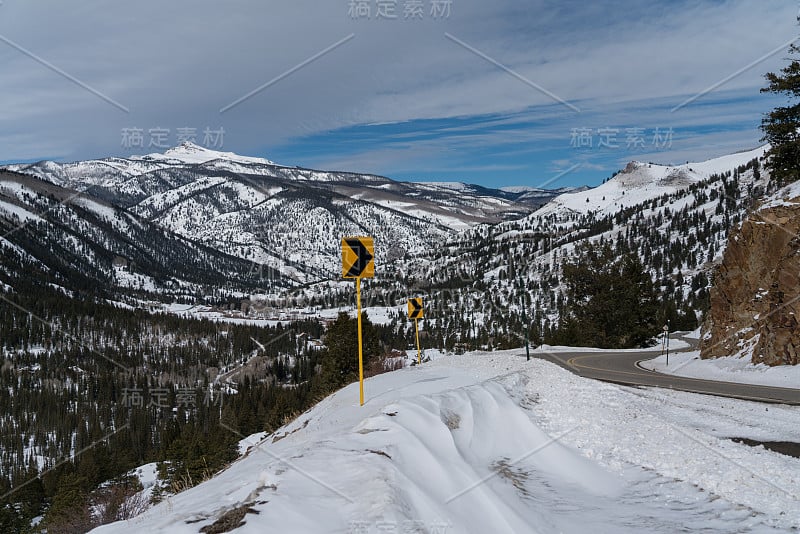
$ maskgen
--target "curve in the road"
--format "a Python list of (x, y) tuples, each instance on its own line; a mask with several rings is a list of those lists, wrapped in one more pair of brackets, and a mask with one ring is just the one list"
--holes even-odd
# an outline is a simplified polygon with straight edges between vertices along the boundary
[(800, 389), (717, 381), (664, 374), (642, 368), (639, 362), (657, 357), (653, 352), (626, 351), (622, 352), (534, 352), (536, 357), (550, 361), (580, 376), (624, 385), (658, 387), (697, 393), (779, 404), (800, 405)]

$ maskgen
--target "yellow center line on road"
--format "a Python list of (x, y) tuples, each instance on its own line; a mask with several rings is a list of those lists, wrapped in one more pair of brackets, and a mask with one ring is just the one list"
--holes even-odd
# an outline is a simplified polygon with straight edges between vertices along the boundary
[[(567, 364), (577, 370), (584, 369), (606, 372), (618, 374), (623, 374), (637, 376), (641, 376), (646, 373), (628, 371), (616, 370), (598, 367), (595, 367), (583, 364), (578, 364), (576, 360), (581, 360), (587, 358), (597, 357), (599, 354), (588, 354), (585, 355), (574, 357), (567, 360)], [(604, 354), (604, 356), (625, 356), (625, 354)]]

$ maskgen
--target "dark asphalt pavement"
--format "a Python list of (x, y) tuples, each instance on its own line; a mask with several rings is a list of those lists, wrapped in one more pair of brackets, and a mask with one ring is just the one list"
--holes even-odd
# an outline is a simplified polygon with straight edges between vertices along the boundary
[(800, 389), (734, 383), (674, 376), (644, 369), (638, 366), (638, 362), (656, 357), (660, 354), (652, 351), (646, 352), (554, 352), (550, 353), (537, 350), (531, 352), (531, 356), (552, 362), (580, 376), (624, 385), (657, 387), (754, 401), (794, 405), (800, 405)]

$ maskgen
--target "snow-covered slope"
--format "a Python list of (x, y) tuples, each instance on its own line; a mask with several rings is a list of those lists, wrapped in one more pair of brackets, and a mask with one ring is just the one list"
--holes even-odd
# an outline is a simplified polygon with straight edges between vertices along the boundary
[(236, 525), (235, 509), (245, 523), (234, 531), (243, 533), (392, 532), (504, 533), (597, 532), (601, 533), (775, 531), (800, 527), (800, 510), (795, 506), (800, 487), (796, 475), (800, 460), (731, 441), (731, 437), (798, 441), (800, 413), (791, 408), (771, 407), (766, 421), (762, 404), (676, 392), (622, 388), (578, 377), (542, 360), (526, 361), (519, 351), (443, 357), (431, 363), (374, 377), (366, 382), (366, 405), (358, 406), (357, 383), (345, 388), (253, 447), (229, 469), (197, 487), (171, 497), (135, 519), (96, 529), (101, 534), (136, 532), (194, 533), (217, 522)]
[[(231, 283), (246, 291), (267, 286), (263, 278), (253, 271), (250, 263), (170, 232), (119, 207), (85, 193), (79, 193), (31, 176), (0, 170), (0, 245), (5, 249), (0, 264), (0, 278), (14, 288), (14, 279), (26, 282), (44, 281), (73, 289), (92, 287), (113, 291), (141, 290), (155, 292), (170, 291), (175, 293), (200, 291)], [(273, 285), (290, 285), (268, 270)]]
[(554, 199), (533, 216), (541, 217), (566, 211), (583, 214), (591, 212), (598, 214), (613, 214), (624, 208), (635, 206), (664, 195), (672, 194), (708, 178), (714, 174), (722, 174), (743, 165), (756, 158), (762, 158), (769, 147), (766, 145), (756, 149), (737, 153), (697, 163), (688, 163), (676, 166), (667, 166), (633, 161), (608, 181), (595, 188), (579, 192), (563, 194)]

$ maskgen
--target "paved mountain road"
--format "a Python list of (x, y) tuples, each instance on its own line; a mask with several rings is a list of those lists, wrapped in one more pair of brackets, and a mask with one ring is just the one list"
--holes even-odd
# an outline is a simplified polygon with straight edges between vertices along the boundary
[[(648, 370), (639, 366), (638, 362), (655, 358), (660, 353), (651, 351), (597, 352), (549, 352), (537, 350), (531, 352), (531, 356), (547, 360), (560, 366), (580, 376), (624, 385), (656, 387), (763, 402), (794, 405), (800, 405), (800, 389), (744, 384), (674, 376)], [(692, 345), (696, 340), (684, 339)]]

